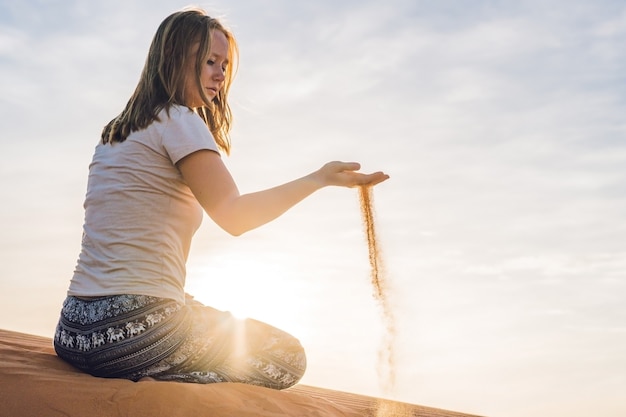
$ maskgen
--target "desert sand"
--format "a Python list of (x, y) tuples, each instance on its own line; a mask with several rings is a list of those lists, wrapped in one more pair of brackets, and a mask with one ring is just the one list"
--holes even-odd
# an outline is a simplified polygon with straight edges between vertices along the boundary
[(369, 416), (376, 417), (462, 417), (470, 415), (460, 413), (375, 398), (303, 385), (297, 385), (287, 390), (279, 391), (244, 384), (226, 383), (202, 385), (152, 381), (132, 382), (127, 380), (97, 378), (80, 372), (57, 357), (49, 338), (0, 329), (0, 417), (160, 417), (203, 417), (276, 417), (280, 416), (353, 417)]

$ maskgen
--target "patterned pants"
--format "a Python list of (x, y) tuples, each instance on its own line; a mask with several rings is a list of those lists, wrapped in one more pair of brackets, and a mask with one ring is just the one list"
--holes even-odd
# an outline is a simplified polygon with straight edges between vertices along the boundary
[(90, 299), (85, 299), (69, 296), (64, 302), (54, 339), (54, 345), (58, 356), (78, 368), (95, 376), (124, 378), (136, 381), (144, 377), (170, 381), (205, 383), (224, 382), (238, 382), (278, 389), (288, 388), (298, 382), (304, 373), (306, 362), (304, 350), (296, 338), (267, 324), (251, 319), (239, 320), (227, 312), (217, 310), (195, 301), (182, 305), (172, 300), (140, 295), (117, 295)]

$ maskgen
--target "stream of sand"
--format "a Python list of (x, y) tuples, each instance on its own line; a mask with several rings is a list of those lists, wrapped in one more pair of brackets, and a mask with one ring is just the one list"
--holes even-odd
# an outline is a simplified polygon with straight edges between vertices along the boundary
[(378, 354), (377, 373), (384, 393), (388, 394), (393, 391), (395, 384), (395, 354), (394, 350), (396, 329), (394, 316), (391, 307), (388, 294), (389, 288), (385, 273), (380, 247), (376, 233), (373, 205), (372, 188), (362, 185), (359, 189), (359, 198), (362, 218), (367, 239), (373, 296), (380, 306), (382, 320), (384, 328), (384, 334)]

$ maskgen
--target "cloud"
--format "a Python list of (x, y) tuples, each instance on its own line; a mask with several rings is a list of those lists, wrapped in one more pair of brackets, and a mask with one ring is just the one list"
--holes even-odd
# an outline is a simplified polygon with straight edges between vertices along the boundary
[[(620, 1), (564, 1), (478, 2), (394, 0), (390, 1), (300, 2), (275, 0), (220, 2), (205, 7), (225, 16), (241, 43), (241, 67), (232, 92), (235, 111), (234, 156), (227, 160), (243, 190), (253, 190), (316, 167), (327, 159), (349, 158), (391, 173), (391, 181), (376, 189), (376, 207), (386, 259), (397, 296), (409, 364), (401, 380), (413, 389), (416, 375), (438, 376), (434, 364), (457, 363), (423, 392), (444, 406), (451, 388), (481, 398), (464, 379), (482, 369), (499, 383), (501, 397), (521, 404), (536, 403), (523, 389), (545, 370), (542, 365), (559, 356), (557, 375), (576, 357), (558, 355), (592, 333), (594, 338), (574, 353), (582, 357), (597, 348), (608, 350), (604, 364), (622, 365), (620, 355), (603, 346), (623, 346), (623, 285), (626, 196), (625, 63), (626, 6)], [(106, 2), (0, 2), (0, 110), (3, 115), (0, 138), (6, 152), (0, 178), (4, 194), (12, 202), (2, 207), (3, 239), (2, 277), (68, 273), (79, 241), (84, 174), (101, 126), (121, 109), (138, 79), (152, 34), (165, 15), (186, 4), (161, 1), (147, 3), (116, 1)], [(358, 280), (360, 231), (354, 195), (330, 189), (298, 207), (299, 211), (249, 238), (250, 250), (275, 250), (256, 245), (260, 239), (289, 239), (297, 229), (302, 235), (295, 244), (313, 284), (325, 290), (340, 278), (347, 287)], [(65, 259), (71, 264), (33, 270), (16, 252), (43, 260), (53, 245), (56, 260)], [(197, 269), (202, 271), (204, 251), (213, 251), (220, 237), (211, 232), (198, 235)], [(582, 318), (585, 330), (564, 328)], [(525, 365), (524, 385), (514, 379)], [(319, 260), (338, 252), (342, 259)], [(492, 357), (509, 375), (489, 363)], [(519, 354), (533, 348), (530, 360)], [(592, 340), (602, 334), (602, 347)], [(548, 341), (551, 349), (538, 349)]]

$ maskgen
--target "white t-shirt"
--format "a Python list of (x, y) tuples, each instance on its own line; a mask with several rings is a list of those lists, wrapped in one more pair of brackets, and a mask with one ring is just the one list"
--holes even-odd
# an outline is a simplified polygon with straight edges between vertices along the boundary
[(185, 182), (175, 164), (189, 154), (204, 149), (219, 152), (216, 143), (206, 125), (196, 113), (183, 106), (172, 106), (168, 114), (162, 110), (158, 119), (143, 130), (131, 133), (124, 142), (97, 146), (89, 171), (81, 252), (67, 295), (84, 296), (98, 296), (118, 294), (139, 294), (174, 299), (184, 304), (185, 267), (193, 234), (201, 224), (203, 213), (201, 207)]

